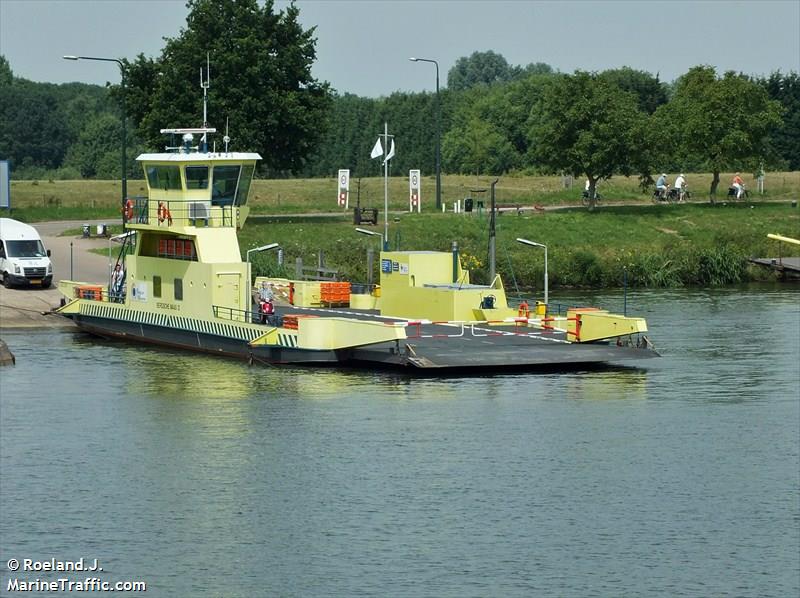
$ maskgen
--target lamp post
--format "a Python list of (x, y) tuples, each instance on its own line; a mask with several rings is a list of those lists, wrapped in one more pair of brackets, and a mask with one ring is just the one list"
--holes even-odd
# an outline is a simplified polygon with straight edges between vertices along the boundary
[(271, 243), (266, 245), (247, 250), (246, 255), (246, 259), (248, 271), (248, 279), (252, 284), (252, 277), (250, 269), (250, 253), (258, 253), (264, 251), (270, 250), (279, 247), (279, 243)]
[(93, 57), (84, 56), (64, 55), (63, 59), (76, 61), (79, 60), (90, 60), (110, 62), (116, 62), (120, 68), (122, 93), (121, 97), (122, 127), (122, 151), (121, 155), (122, 173), (122, 180), (121, 201), (123, 230), (125, 230), (126, 218), (125, 206), (127, 197), (127, 171), (126, 148), (127, 143), (126, 138), (126, 88), (124, 64), (121, 60), (113, 58)]
[(279, 243), (270, 243), (270, 244), (262, 246), (247, 250), (246, 255), (246, 261), (249, 265), (250, 261), (250, 253), (257, 253), (273, 249), (279, 247)]
[(441, 162), (440, 149), (441, 127), (441, 104), (439, 90), (439, 66), (437, 60), (412, 57), (408, 60), (415, 62), (426, 62), (433, 63), (436, 68), (436, 97), (437, 105), (436, 128), (436, 207), (437, 211), (441, 210), (442, 203), (441, 196)]
[[(384, 238), (384, 236), (380, 233), (357, 227), (354, 229), (359, 233), (371, 236), (378, 236), (381, 240), (381, 249), (388, 252), (388, 248), (385, 244), (389, 240)], [(368, 249), (367, 254), (367, 266), (368, 278), (367, 283), (371, 286), (373, 279), (372, 249)]]
[(523, 244), (536, 247), (540, 247), (544, 249), (544, 301), (545, 305), (549, 305), (548, 296), (548, 269), (547, 246), (543, 244), (521, 238), (517, 238), (516, 241)]
[(356, 227), (355, 230), (359, 233), (367, 235), (380, 237), (382, 242), (381, 243), (382, 248), (386, 249), (384, 246), (385, 240), (383, 234), (365, 229)]

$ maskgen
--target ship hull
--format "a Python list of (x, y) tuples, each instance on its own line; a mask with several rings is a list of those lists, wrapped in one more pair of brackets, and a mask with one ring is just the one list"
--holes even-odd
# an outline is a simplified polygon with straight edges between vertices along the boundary
[(659, 355), (648, 348), (622, 347), (607, 343), (568, 343), (559, 339), (557, 335), (515, 331), (513, 327), (501, 328), (475, 336), (451, 336), (451, 327), (441, 326), (439, 333), (390, 342), (332, 350), (322, 350), (270, 345), (251, 345), (246, 339), (131, 321), (72, 313), (71, 318), (80, 329), (97, 336), (222, 356), (268, 365), (345, 366), (369, 369), (383, 368), (443, 374), (449, 372), (482, 374), (510, 370), (547, 371), (570, 370), (626, 364)]

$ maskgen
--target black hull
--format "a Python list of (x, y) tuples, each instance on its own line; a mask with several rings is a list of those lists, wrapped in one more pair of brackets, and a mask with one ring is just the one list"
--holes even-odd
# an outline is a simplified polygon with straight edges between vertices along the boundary
[(266, 347), (252, 348), (242, 339), (228, 337), (193, 331), (114, 319), (109, 319), (76, 314), (69, 316), (81, 330), (105, 338), (141, 343), (222, 356), (243, 360), (265, 362), (271, 365), (288, 364), (335, 364), (339, 362), (339, 358), (334, 351), (318, 351), (285, 347)]
[(417, 373), (444, 374), (471, 374), (481, 375), (507, 371), (568, 371), (605, 367), (658, 356), (656, 352), (645, 348), (621, 347), (607, 343), (572, 343), (532, 340), (529, 336), (510, 333), (482, 338), (410, 338), (397, 342), (388, 342), (367, 346), (336, 350), (316, 350), (270, 345), (251, 346), (244, 339), (131, 321), (74, 314), (69, 316), (82, 330), (98, 336), (228, 357), (266, 365), (343, 366), (367, 369), (399, 369)]

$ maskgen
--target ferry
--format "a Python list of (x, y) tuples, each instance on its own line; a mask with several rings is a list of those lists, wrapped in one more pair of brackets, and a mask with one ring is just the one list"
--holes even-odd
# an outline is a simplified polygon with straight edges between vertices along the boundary
[[(489, 285), (472, 284), (455, 247), (449, 252), (419, 251), (382, 251), (379, 285), (358, 285), (337, 281), (253, 278), (249, 261), (243, 261), (237, 235), (249, 216), (248, 198), (259, 153), (228, 152), (228, 136), (221, 152), (207, 142), (216, 129), (204, 127), (161, 130), (181, 141), (160, 153), (145, 153), (136, 158), (144, 170), (147, 197), (126, 199), (120, 250), (109, 280), (92, 282), (61, 280), (62, 305), (55, 311), (93, 335), (227, 356), (272, 365), (387, 367), (410, 371), (467, 371), (484, 373), (507, 369), (558, 369), (624, 362), (658, 356), (648, 338), (646, 320), (592, 308), (571, 308), (563, 314), (552, 314), (545, 303), (510, 305), (499, 274)], [(258, 296), (261, 288), (267, 291), (269, 302)]]

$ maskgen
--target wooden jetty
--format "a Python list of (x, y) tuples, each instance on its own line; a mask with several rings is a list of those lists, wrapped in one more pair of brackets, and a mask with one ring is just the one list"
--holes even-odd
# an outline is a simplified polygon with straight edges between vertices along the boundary
[(782, 243), (800, 246), (800, 240), (775, 234), (768, 234), (767, 237), (778, 241), (779, 251), (778, 257), (774, 258), (751, 258), (750, 262), (776, 271), (781, 278), (800, 278), (800, 257), (782, 257)]

